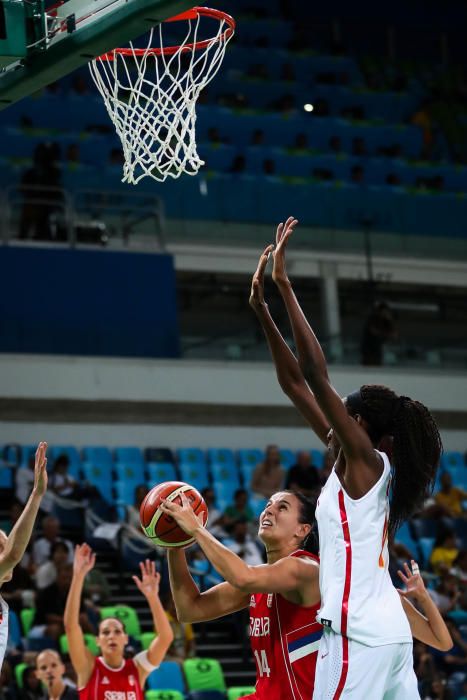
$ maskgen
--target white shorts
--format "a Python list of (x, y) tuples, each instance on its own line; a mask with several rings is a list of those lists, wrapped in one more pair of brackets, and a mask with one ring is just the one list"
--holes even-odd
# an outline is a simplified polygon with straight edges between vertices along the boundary
[(372, 647), (345, 638), (326, 628), (319, 646), (313, 700), (339, 700), (345, 698), (356, 700), (420, 700), (416, 678), (413, 666), (413, 645), (409, 643), (384, 645)]

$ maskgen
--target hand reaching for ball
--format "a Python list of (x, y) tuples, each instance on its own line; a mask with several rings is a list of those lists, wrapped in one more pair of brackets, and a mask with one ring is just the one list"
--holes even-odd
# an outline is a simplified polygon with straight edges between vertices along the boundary
[(172, 517), (180, 528), (181, 528), (190, 536), (194, 536), (196, 532), (200, 527), (204, 527), (204, 512), (202, 512), (198, 515), (195, 514), (189, 501), (183, 492), (180, 494), (181, 506), (173, 501), (162, 500), (160, 507), (162, 511), (166, 513)]

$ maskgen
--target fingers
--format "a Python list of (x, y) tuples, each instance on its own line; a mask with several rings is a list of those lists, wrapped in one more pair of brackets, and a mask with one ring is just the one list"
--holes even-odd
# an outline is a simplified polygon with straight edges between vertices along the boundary
[(398, 570), (397, 573), (398, 575), (404, 583), (406, 586), (408, 582), (408, 578), (401, 572), (403, 571)]
[(409, 578), (412, 576), (412, 572), (409, 567), (407, 563), (405, 561), (404, 564), (403, 564), (405, 572), (408, 578)]

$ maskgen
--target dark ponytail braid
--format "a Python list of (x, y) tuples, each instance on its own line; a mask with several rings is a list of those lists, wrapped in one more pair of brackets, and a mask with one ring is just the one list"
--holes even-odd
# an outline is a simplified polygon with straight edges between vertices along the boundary
[(393, 535), (401, 524), (423, 505), (424, 501), (432, 492), (442, 452), (442, 441), (436, 424), (430, 412), (422, 403), (404, 396), (398, 396), (388, 387), (377, 385), (365, 385), (360, 388), (361, 411), (349, 404), (350, 413), (359, 412), (369, 425), (369, 437), (376, 446), (384, 436), (392, 435), (392, 462), (393, 470), (391, 507), (389, 525), (390, 531)]

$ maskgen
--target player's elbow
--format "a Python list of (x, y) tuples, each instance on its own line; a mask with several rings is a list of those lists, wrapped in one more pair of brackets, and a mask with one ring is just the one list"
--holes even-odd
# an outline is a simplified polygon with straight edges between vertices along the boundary
[(452, 639), (449, 634), (449, 638), (444, 639), (439, 642), (438, 649), (443, 652), (447, 652), (451, 650), (453, 647), (453, 643)]
[(231, 585), (244, 593), (253, 592), (255, 581), (255, 577), (253, 567), (246, 566), (241, 568), (230, 580)]

